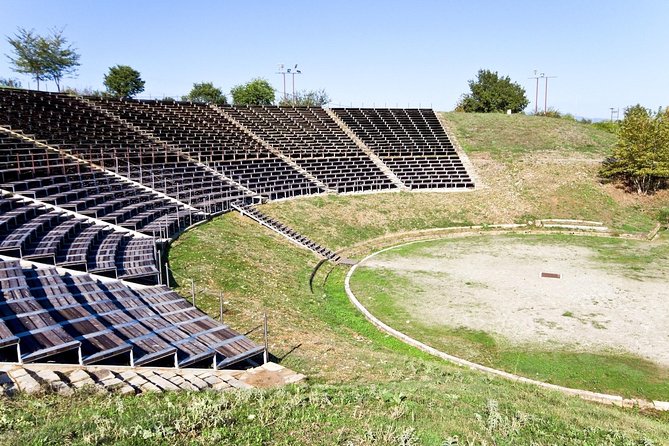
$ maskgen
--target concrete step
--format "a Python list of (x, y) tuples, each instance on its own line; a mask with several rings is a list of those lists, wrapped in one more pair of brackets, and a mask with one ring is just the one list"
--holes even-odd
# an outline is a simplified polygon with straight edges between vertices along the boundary
[[(45, 364), (31, 364), (27, 365), (9, 364), (0, 369), (0, 390), (6, 395), (14, 395), (20, 392), (30, 393), (53, 392), (67, 396), (86, 388), (98, 391), (131, 395), (149, 392), (214, 390), (219, 391), (234, 389), (247, 389), (257, 387), (266, 387), (268, 383), (275, 385), (293, 384), (301, 381), (306, 377), (275, 363), (268, 363), (252, 369), (240, 370), (187, 369), (113, 366), (84, 366)], [(259, 375), (270, 377), (254, 383), (253, 376)]]

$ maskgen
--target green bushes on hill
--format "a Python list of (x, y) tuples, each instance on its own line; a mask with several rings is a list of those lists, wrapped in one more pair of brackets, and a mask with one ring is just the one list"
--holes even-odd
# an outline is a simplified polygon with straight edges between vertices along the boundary
[(639, 194), (648, 194), (666, 186), (669, 179), (669, 109), (661, 110), (655, 113), (639, 105), (627, 109), (618, 132), (618, 140), (613, 151), (613, 155), (604, 162), (600, 173), (603, 177), (622, 181), (630, 190), (634, 190)]

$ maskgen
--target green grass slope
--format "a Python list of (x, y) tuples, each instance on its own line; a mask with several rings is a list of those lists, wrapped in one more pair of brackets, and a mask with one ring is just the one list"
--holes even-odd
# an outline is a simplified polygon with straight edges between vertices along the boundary
[[(0, 400), (0, 444), (129, 444), (322, 445), (606, 445), (669, 444), (669, 415), (596, 405), (552, 392), (489, 377), (438, 361), (379, 332), (350, 305), (342, 288), (346, 267), (323, 267), (314, 278), (314, 293), (310, 292), (309, 275), (319, 259), (238, 214), (229, 214), (183, 234), (170, 251), (170, 262), (187, 296), (191, 277), (196, 283), (198, 305), (217, 317), (220, 292), (226, 301), (225, 321), (243, 332), (258, 325), (264, 312), (269, 316), (271, 353), (286, 366), (310, 375), (308, 385), (282, 389), (221, 394), (185, 393), (132, 397), (80, 394), (70, 399), (49, 395)], [(666, 194), (643, 198), (625, 196), (613, 187), (600, 185), (595, 179), (596, 163), (611, 141), (607, 134), (594, 132), (601, 140), (597, 149), (578, 145), (559, 149), (556, 141), (534, 151), (530, 142), (506, 156), (501, 148), (513, 147), (517, 142), (500, 140), (488, 149), (472, 138), (479, 119), (496, 119), (494, 126), (509, 122), (506, 116), (448, 116), (449, 121), (487, 188), (465, 193), (392, 193), (372, 195), (307, 198), (266, 205), (262, 209), (331, 248), (349, 247), (383, 235), (426, 228), (467, 224), (519, 221), (533, 216), (599, 219), (615, 228), (643, 232), (652, 228), (658, 210), (669, 205)], [(257, 329), (249, 335), (260, 340)], [(370, 249), (362, 246), (357, 256)]]
[(530, 152), (560, 152), (571, 155), (605, 155), (615, 141), (615, 135), (588, 124), (584, 124), (573, 120), (516, 114), (512, 115), (475, 113), (445, 113), (444, 116), (449, 124), (450, 129), (455, 133), (463, 146), (469, 153), (484, 152), (506, 158), (512, 155), (521, 155)]

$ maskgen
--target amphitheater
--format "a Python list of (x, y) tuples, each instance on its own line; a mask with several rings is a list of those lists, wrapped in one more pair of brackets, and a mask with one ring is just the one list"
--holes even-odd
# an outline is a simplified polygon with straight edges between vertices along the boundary
[(261, 366), (267, 348), (203, 312), (170, 288), (173, 278), (166, 258), (170, 243), (191, 227), (227, 212), (239, 212), (333, 263), (349, 261), (258, 210), (255, 204), (317, 194), (351, 194), (403, 190), (457, 191), (475, 188), (473, 174), (432, 109), (343, 109), (263, 107), (235, 107), (168, 101), (98, 99), (24, 90), (0, 89), (0, 296), (0, 358), (5, 389), (36, 389), (45, 382), (63, 391), (91, 381), (112, 387), (120, 383), (127, 393), (156, 388), (244, 387), (244, 380), (259, 370), (276, 370), (290, 383), (302, 377), (273, 364)]

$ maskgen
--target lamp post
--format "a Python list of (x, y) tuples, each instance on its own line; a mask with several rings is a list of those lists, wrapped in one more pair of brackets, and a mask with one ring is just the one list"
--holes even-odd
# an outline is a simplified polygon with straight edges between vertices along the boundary
[(296, 101), (295, 90), (295, 75), (297, 74), (301, 74), (301, 71), (297, 69), (298, 65), (296, 63), (293, 69), (287, 69), (287, 73), (292, 75), (292, 93), (293, 103), (294, 105)]

